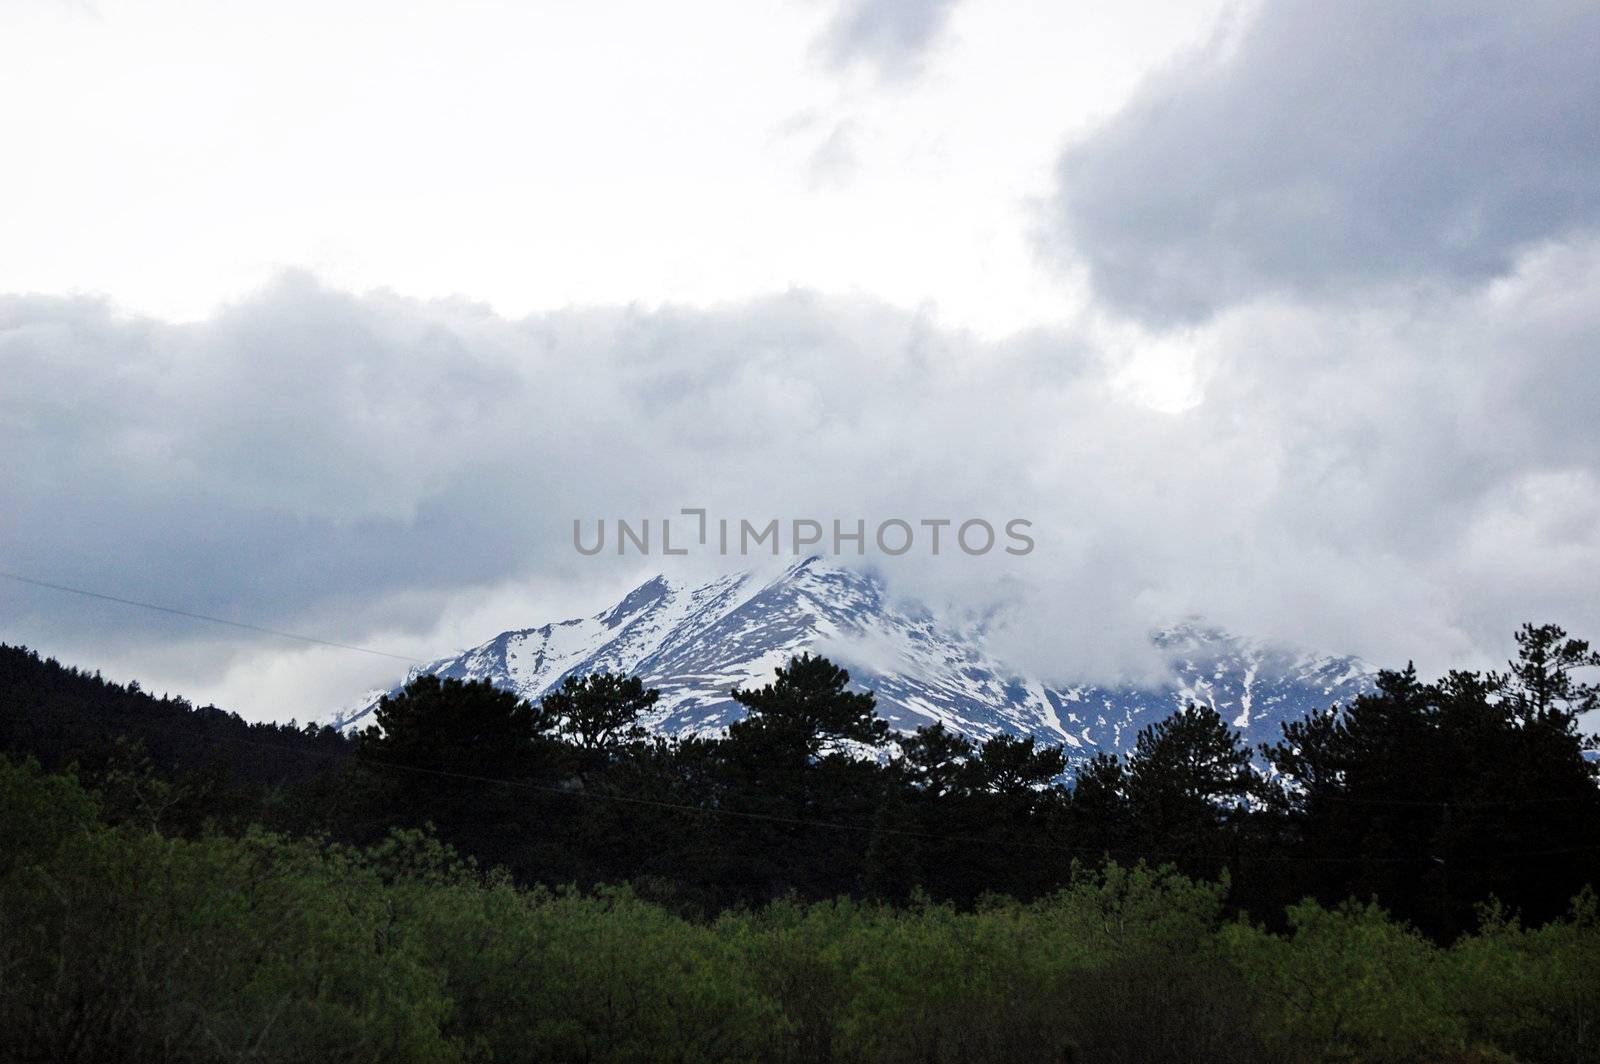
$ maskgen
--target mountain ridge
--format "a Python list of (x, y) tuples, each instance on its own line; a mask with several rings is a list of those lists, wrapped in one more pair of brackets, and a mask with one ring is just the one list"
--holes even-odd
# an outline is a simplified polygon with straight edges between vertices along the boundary
[[(957, 631), (921, 608), (892, 603), (880, 577), (826, 564), (814, 557), (798, 562), (772, 580), (750, 571), (726, 574), (700, 584), (678, 584), (661, 574), (641, 583), (610, 608), (588, 617), (503, 632), (483, 644), (413, 669), (406, 679), (423, 674), (487, 681), (536, 701), (569, 675), (600, 671), (635, 673), (662, 695), (644, 725), (661, 735), (716, 734), (744, 713), (728, 693), (733, 687), (764, 684), (793, 653), (822, 652), (850, 670), (853, 687), (875, 691), (880, 714), (900, 733), (935, 722), (979, 740), (1006, 733), (1064, 746), (1074, 764), (1098, 752), (1127, 753), (1139, 730), (1192, 701), (1213, 706), (1253, 745), (1278, 738), (1278, 722), (1327, 709), (1371, 688), (1375, 669), (1355, 657), (1319, 654), (1260, 640), (1246, 639), (1194, 622), (1172, 625), (1149, 635), (1172, 674), (1167, 682), (1143, 685), (1050, 684), (1005, 666), (988, 655), (980, 633)], [(360, 708), (331, 720), (342, 730), (366, 721), (382, 692), (374, 692)]]

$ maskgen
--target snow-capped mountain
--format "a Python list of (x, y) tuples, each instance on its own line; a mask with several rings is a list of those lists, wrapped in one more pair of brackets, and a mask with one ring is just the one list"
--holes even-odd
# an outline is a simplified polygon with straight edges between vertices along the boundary
[[(808, 650), (825, 654), (851, 671), (853, 686), (875, 691), (880, 715), (905, 732), (935, 722), (978, 739), (1010, 732), (1065, 746), (1075, 762), (1101, 751), (1127, 752), (1140, 729), (1192, 701), (1213, 706), (1253, 743), (1278, 739), (1278, 722), (1347, 701), (1371, 686), (1374, 670), (1355, 658), (1309, 654), (1192, 624), (1170, 627), (1150, 637), (1171, 666), (1171, 681), (1151, 688), (1048, 685), (1021, 675), (986, 656), (981, 633), (961, 633), (923, 612), (891, 603), (878, 578), (808, 558), (774, 579), (739, 572), (693, 587), (656, 576), (598, 615), (504, 633), (477, 647), (412, 671), (466, 679), (485, 679), (535, 701), (571, 674), (606, 671), (636, 674), (662, 694), (648, 726), (665, 734), (716, 733), (744, 712), (728, 695), (731, 687), (764, 684), (790, 656)], [(360, 726), (377, 701), (334, 719), (338, 727)]]

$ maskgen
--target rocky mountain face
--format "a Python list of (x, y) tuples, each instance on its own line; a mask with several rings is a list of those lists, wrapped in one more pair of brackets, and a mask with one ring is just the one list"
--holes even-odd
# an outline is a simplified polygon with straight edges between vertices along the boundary
[[(648, 725), (662, 734), (715, 733), (743, 714), (729, 689), (770, 682), (775, 668), (802, 651), (822, 652), (850, 669), (853, 685), (876, 692), (880, 715), (905, 732), (935, 722), (978, 739), (1010, 732), (1065, 746), (1072, 760), (1131, 749), (1139, 730), (1192, 701), (1213, 706), (1253, 744), (1279, 738), (1278, 723), (1347, 701), (1371, 686), (1375, 670), (1355, 658), (1316, 654), (1240, 637), (1197, 624), (1180, 624), (1152, 633), (1152, 640), (1170, 666), (1170, 680), (1154, 687), (1047, 684), (1020, 674), (987, 656), (981, 633), (958, 632), (927, 613), (893, 603), (872, 575), (807, 559), (773, 579), (746, 573), (730, 574), (700, 585), (682, 585), (657, 576), (595, 616), (502, 633), (482, 645), (412, 671), (490, 682), (536, 700), (567, 676), (603, 670), (636, 674), (662, 694)], [(340, 727), (361, 726), (377, 701), (372, 700), (334, 720)]]

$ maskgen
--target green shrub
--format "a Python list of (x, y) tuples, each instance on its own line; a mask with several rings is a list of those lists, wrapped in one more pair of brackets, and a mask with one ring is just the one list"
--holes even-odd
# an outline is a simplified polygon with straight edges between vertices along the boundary
[(1392, 920), (1378, 905), (1348, 902), (1330, 911), (1309, 900), (1288, 910), (1291, 933), (1284, 938), (1241, 923), (1225, 929), (1223, 937), (1233, 962), (1262, 1008), (1263, 1038), (1281, 1060), (1394, 1062), (1445, 1059), (1464, 1050), (1466, 1027), (1452, 1001), (1440, 951), (1412, 929)]
[(1532, 930), (1521, 926), (1515, 918), (1495, 906), (1484, 911), (1481, 932), (1458, 943), (1451, 952), (1458, 1000), (1475, 1036), (1533, 1062), (1591, 1062), (1600, 1059), (1600, 915), (1595, 894), (1587, 890), (1574, 901), (1569, 917)]
[(0, 879), (0, 1022), (13, 1058), (59, 1061), (347, 1060), (450, 1060), (457, 1056), (438, 1031), (449, 1007), (439, 980), (399, 928), (372, 875), (346, 856), (260, 834), (242, 839), (175, 840), (128, 828), (65, 836), (47, 859), (12, 865)]
[(1203, 883), (1144, 865), (1076, 871), (1070, 887), (1030, 903), (995, 897), (967, 910), (918, 898), (912, 905), (785, 901), (703, 923), (685, 919), (626, 890), (521, 890), (502, 872), (483, 873), (424, 832), (398, 832), (368, 851), (262, 833), (166, 838), (159, 818), (109, 813), (73, 779), (0, 759), (0, 1061), (327, 1061), (838, 1062), (842, 1064), (1060, 1064), (1067, 1062), (1431, 1061), (1482, 1064), (1594, 1061), (1600, 1015), (1600, 919), (1594, 894), (1580, 895), (1569, 918), (1530, 930), (1499, 910), (1486, 911), (1482, 931), (1442, 950), (1374, 905), (1293, 906), (1286, 936), (1245, 923), (1222, 924), (1227, 883)]
[(395, 903), (417, 937), (430, 964), (439, 969), (456, 1010), (445, 1030), (475, 1055), (497, 1060), (652, 1061), (762, 1060), (782, 1037), (783, 1019), (724, 941), (708, 928), (684, 921), (620, 888), (587, 895), (572, 891), (518, 890), (500, 875), (481, 883), (459, 882), (445, 886), (401, 884)]

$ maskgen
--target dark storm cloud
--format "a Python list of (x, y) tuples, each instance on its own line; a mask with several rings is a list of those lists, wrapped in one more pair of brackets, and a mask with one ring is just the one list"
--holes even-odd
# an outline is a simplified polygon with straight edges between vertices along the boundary
[(958, 0), (842, 0), (819, 43), (830, 62), (843, 67), (861, 60), (873, 63), (887, 76), (899, 76), (916, 70), (924, 54), (941, 32)]
[(1538, 243), (1596, 227), (1600, 212), (1600, 6), (1586, 0), (1516, 3), (1434, 3), (1423, 0), (1270, 0), (1236, 45), (1189, 58), (1151, 80), (1122, 112), (1063, 154), (1055, 203), (1055, 252), (1086, 264), (1097, 294), (1114, 308), (1158, 322), (1197, 321), (1227, 306), (1265, 295), (1334, 300), (1395, 283), (1459, 290), (1507, 274), (1523, 251)]

